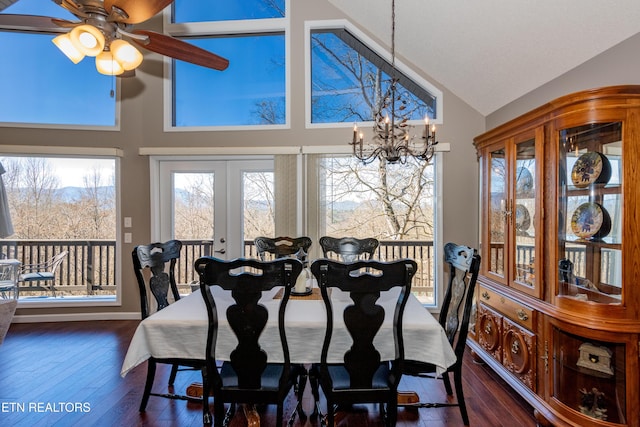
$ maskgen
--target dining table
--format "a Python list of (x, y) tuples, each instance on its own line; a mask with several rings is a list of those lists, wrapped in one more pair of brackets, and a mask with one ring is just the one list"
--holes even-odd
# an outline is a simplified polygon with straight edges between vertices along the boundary
[[(121, 367), (122, 377), (151, 357), (159, 359), (179, 359), (204, 360), (208, 325), (207, 310), (199, 289), (139, 322)], [(308, 296), (291, 296), (285, 315), (285, 329), (290, 352), (291, 363), (302, 364), (319, 363), (326, 326), (326, 311), (318, 288), (314, 287)], [(455, 363), (456, 357), (442, 327), (429, 311), (423, 306), (415, 296), (410, 295), (404, 312), (403, 327), (405, 359), (432, 363), (442, 372)], [(268, 355), (270, 362), (283, 362), (283, 356), (278, 333), (277, 315), (270, 315), (278, 312), (282, 288), (263, 293), (261, 302), (270, 312), (269, 320), (258, 342)], [(209, 289), (213, 293), (218, 313), (218, 331), (215, 355), (217, 360), (228, 361), (231, 353), (237, 344), (237, 340), (226, 319), (226, 310), (233, 302), (230, 293), (214, 286)], [(333, 288), (330, 296), (334, 312), (334, 332), (329, 350), (329, 362), (340, 362), (345, 348), (349, 347), (352, 341), (342, 319), (343, 308), (352, 302), (348, 294)], [(381, 354), (381, 360), (395, 359), (395, 349), (392, 328), (393, 315), (387, 315), (383, 324), (375, 339), (375, 343)], [(392, 313), (396, 302), (398, 288), (381, 293), (378, 303), (384, 307), (387, 313)]]

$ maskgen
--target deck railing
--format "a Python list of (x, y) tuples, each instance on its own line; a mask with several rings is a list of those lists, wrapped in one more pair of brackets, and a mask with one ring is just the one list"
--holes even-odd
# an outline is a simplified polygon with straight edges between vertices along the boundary
[[(0, 240), (0, 253), (7, 258), (19, 260), (23, 265), (41, 263), (45, 262), (64, 250), (69, 252), (56, 272), (56, 279), (55, 284), (56, 290), (73, 295), (97, 295), (101, 294), (114, 295), (116, 290), (115, 273), (116, 262), (115, 251), (115, 241), (107, 240)], [(48, 283), (35, 281), (26, 283), (19, 283), (20, 296), (28, 296), (41, 295), (43, 291), (49, 292)]]
[[(17, 259), (24, 265), (44, 262), (66, 249), (69, 253), (56, 273), (55, 287), (58, 295), (90, 296), (95, 295), (115, 295), (116, 288), (115, 275), (116, 266), (115, 241), (104, 240), (0, 240), (0, 252), (7, 258)], [(433, 296), (433, 278), (434, 266), (433, 241), (381, 241), (375, 257), (382, 260), (391, 260), (403, 258), (413, 258), (418, 264), (418, 270), (413, 281), (413, 292), (426, 299)], [(198, 279), (193, 267), (195, 261), (200, 257), (214, 254), (213, 241), (199, 240), (182, 240), (183, 246), (180, 258), (176, 266), (176, 280), (184, 290), (197, 283)], [(19, 283), (20, 295), (25, 297), (42, 295), (49, 291), (48, 284), (43, 282)], [(244, 242), (245, 257), (258, 257), (252, 240), (248, 240)]]

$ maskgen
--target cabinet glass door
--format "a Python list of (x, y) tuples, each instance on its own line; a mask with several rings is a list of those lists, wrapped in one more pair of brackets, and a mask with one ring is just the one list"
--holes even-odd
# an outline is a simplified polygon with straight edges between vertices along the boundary
[(517, 285), (530, 289), (535, 289), (535, 242), (536, 232), (535, 228), (536, 198), (536, 151), (535, 138), (530, 138), (516, 144), (515, 184), (514, 199), (512, 214), (511, 228), (515, 243), (515, 256), (513, 260), (515, 275), (514, 279)]
[(489, 191), (489, 209), (488, 213), (489, 233), (489, 257), (488, 270), (496, 275), (504, 278), (505, 271), (506, 218), (509, 213), (509, 201), (507, 196), (506, 175), (506, 165), (505, 148), (490, 152)]
[(618, 304), (622, 302), (622, 232), (623, 228), (622, 203), (622, 122), (607, 122), (587, 125), (560, 130), (559, 195), (559, 258), (558, 263), (559, 281), (558, 294), (581, 300), (605, 304)]

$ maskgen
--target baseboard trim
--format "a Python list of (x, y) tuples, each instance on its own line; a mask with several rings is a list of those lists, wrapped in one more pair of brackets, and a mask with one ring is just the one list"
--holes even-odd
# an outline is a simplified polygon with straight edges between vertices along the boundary
[(99, 313), (77, 313), (55, 314), (31, 315), (15, 315), (13, 318), (12, 323), (31, 323), (54, 322), (88, 321), (113, 320), (140, 320), (141, 316), (139, 312), (103, 312)]

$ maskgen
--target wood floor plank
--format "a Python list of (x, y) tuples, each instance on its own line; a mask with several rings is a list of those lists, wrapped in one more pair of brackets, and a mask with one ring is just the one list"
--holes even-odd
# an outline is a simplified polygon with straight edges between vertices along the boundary
[[(202, 425), (202, 408), (200, 404), (151, 396), (145, 413), (139, 413), (138, 409), (146, 376), (146, 363), (133, 370), (124, 378), (119, 377), (120, 368), (138, 321), (83, 322), (12, 324), (0, 350), (0, 425), (37, 427), (104, 426), (186, 427)], [(473, 363), (470, 357), (465, 357), (463, 372), (465, 394), (472, 427), (520, 426), (527, 427), (536, 425), (531, 408), (521, 399), (488, 367)], [(417, 427), (462, 426), (461, 416), (457, 407), (426, 409), (399, 409), (398, 427)], [(351, 410), (340, 414), (338, 426), (373, 427), (381, 426), (377, 405), (355, 405)], [(431, 401), (447, 401), (442, 381), (424, 380), (405, 376), (402, 380), (400, 390), (416, 390), (423, 399)], [(183, 393), (191, 382), (202, 381), (199, 371), (179, 372), (175, 387), (176, 392)], [(169, 373), (168, 366), (159, 364), (153, 391), (166, 392)], [(272, 426), (275, 422), (275, 407), (266, 407), (261, 412), (262, 426)], [(304, 410), (310, 415), (314, 403), (308, 386), (303, 399)], [(239, 410), (230, 424), (231, 427), (246, 427), (246, 421)], [(319, 426), (319, 421), (296, 419), (294, 427)], [(285, 417), (292, 413), (295, 402), (292, 395), (285, 405)]]

